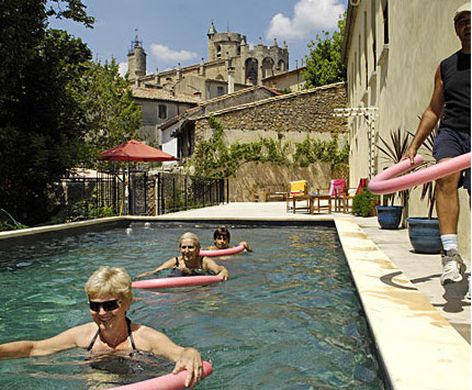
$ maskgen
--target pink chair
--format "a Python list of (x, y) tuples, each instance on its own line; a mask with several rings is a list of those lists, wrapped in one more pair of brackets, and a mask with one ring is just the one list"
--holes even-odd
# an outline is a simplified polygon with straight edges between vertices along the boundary
[(339, 179), (334, 179), (330, 181), (329, 195), (334, 199), (334, 211), (338, 212), (343, 211), (344, 213), (344, 199), (343, 199), (346, 188), (346, 181), (343, 177)]

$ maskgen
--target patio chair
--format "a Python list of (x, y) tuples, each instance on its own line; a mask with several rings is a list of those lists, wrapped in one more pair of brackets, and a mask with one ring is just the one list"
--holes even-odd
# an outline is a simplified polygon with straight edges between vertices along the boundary
[[(306, 180), (301, 180), (297, 181), (293, 181), (289, 182), (289, 189), (287, 193), (286, 202), (286, 209), (287, 213), (291, 208), (294, 214), (298, 210), (308, 210), (308, 212), (311, 212), (311, 196), (308, 192), (308, 185)], [(306, 201), (306, 206), (297, 206), (297, 201)]]
[(338, 179), (334, 179), (330, 181), (329, 194), (334, 201), (334, 212), (345, 212), (345, 200), (344, 200), (346, 188), (346, 181), (343, 177)]

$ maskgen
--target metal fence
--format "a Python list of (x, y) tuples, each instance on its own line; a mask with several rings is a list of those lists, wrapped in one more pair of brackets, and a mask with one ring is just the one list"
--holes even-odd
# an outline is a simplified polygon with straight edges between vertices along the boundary
[(212, 179), (172, 173), (159, 173), (155, 175), (150, 175), (145, 171), (134, 170), (123, 174), (98, 173), (96, 177), (64, 178), (58, 187), (58, 193), (56, 193), (58, 200), (67, 215), (75, 220), (88, 217), (91, 209), (108, 208), (115, 215), (135, 215), (150, 216), (226, 203), (229, 199), (229, 188), (227, 179)]
[(164, 173), (158, 173), (154, 180), (155, 204), (155, 215), (159, 215), (177, 211), (199, 208), (228, 202), (229, 196), (229, 192), (228, 179), (212, 179), (178, 174)]

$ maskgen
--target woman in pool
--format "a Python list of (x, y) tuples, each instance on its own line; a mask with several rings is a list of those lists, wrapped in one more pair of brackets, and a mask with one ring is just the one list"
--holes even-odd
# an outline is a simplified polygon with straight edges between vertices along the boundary
[(201, 247), (199, 238), (193, 233), (187, 232), (182, 235), (179, 240), (179, 244), (180, 256), (171, 258), (152, 271), (144, 272), (136, 277), (139, 278), (152, 275), (166, 269), (179, 269), (183, 275), (191, 275), (199, 272), (197, 270), (209, 271), (220, 276), (225, 280), (227, 280), (229, 276), (228, 270), (223, 266), (219, 265), (209, 257), (199, 255)]
[[(230, 237), (230, 231), (224, 226), (220, 226), (213, 232), (214, 245), (207, 248), (210, 250), (223, 249), (229, 248), (231, 235)], [(242, 241), (238, 244), (243, 246), (247, 252), (252, 252), (252, 250), (248, 245), (247, 241)]]
[(152, 328), (132, 322), (127, 318), (126, 313), (129, 309), (133, 299), (131, 284), (131, 279), (125, 269), (105, 266), (100, 268), (92, 274), (85, 285), (85, 290), (88, 295), (90, 314), (94, 321), (71, 328), (51, 338), (35, 341), (24, 340), (0, 344), (0, 358), (16, 358), (46, 355), (72, 348), (84, 348), (97, 357), (107, 354), (127, 355), (132, 356), (139, 352), (149, 352), (155, 355), (159, 355), (176, 363), (173, 373), (177, 373), (185, 369), (189, 370), (185, 382), (185, 386), (193, 385), (200, 379), (202, 371), (202, 362), (199, 352), (192, 348), (185, 348), (177, 345), (165, 335)]

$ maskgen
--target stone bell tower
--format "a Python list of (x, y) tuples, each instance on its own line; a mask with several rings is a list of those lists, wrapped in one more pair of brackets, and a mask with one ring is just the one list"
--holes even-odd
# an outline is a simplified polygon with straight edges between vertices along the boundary
[(138, 78), (146, 75), (146, 58), (147, 54), (145, 52), (141, 41), (139, 41), (137, 33), (134, 40), (131, 43), (130, 47), (128, 51), (128, 80), (131, 81), (138, 79)]

